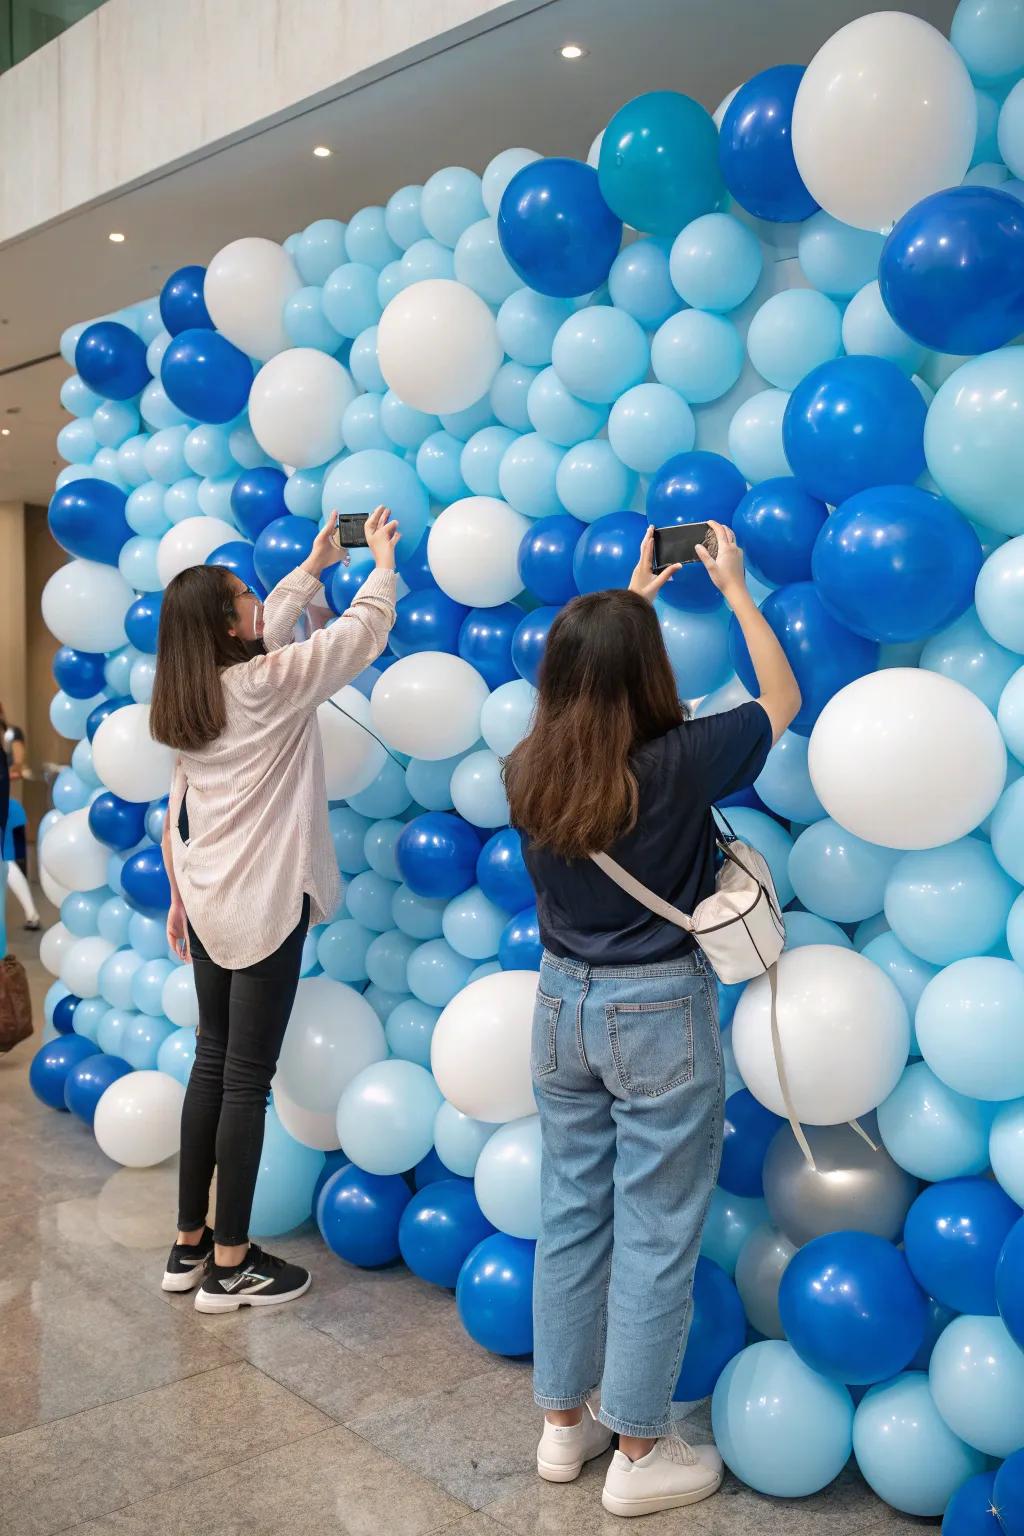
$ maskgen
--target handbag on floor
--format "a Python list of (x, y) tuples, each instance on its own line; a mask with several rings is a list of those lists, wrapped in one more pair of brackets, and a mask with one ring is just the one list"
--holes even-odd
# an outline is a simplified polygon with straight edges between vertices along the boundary
[(0, 1053), (5, 1053), (33, 1033), (31, 1000), (26, 972), (20, 961), (11, 954), (0, 961)]

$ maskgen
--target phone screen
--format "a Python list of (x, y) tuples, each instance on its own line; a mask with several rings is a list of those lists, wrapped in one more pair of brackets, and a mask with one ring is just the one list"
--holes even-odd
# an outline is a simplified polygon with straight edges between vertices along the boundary
[(339, 548), (367, 547), (365, 532), (366, 517), (362, 515), (340, 515), (333, 536), (334, 541)]
[(654, 550), (653, 569), (658, 572), (676, 563), (684, 564), (697, 562), (696, 547), (702, 543), (713, 556), (717, 553), (717, 540), (707, 522), (691, 524), (677, 525), (654, 529)]

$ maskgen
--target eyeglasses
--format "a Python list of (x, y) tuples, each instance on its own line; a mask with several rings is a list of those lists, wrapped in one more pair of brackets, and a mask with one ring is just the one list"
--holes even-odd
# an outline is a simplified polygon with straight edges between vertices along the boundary
[(253, 597), (258, 602), (262, 601), (254, 590), (248, 586), (243, 586), (242, 589), (234, 594), (235, 600), (237, 600), (248, 595)]

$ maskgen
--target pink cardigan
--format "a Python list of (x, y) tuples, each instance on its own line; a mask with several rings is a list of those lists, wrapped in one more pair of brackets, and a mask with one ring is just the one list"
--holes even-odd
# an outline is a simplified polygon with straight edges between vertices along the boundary
[[(395, 617), (395, 573), (372, 572), (348, 610), (330, 627), (299, 643), (291, 643), (299, 615), (322, 592), (318, 579), (298, 569), (283, 579), (268, 596), (264, 611), (264, 642), (268, 653), (221, 673), (228, 719), (220, 737), (199, 752), (178, 754), (168, 809), (174, 872), (186, 913), (212, 960), (227, 969), (243, 969), (273, 954), (298, 922), (304, 893), (310, 894), (310, 925), (331, 919), (340, 900), (341, 884), (328, 823), (328, 805), (316, 709), (381, 655)], [(189, 842), (185, 844), (178, 833), (179, 809), (187, 785)]]

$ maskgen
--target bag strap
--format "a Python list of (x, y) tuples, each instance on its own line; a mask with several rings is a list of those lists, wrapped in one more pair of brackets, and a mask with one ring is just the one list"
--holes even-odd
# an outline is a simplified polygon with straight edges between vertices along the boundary
[(688, 933), (692, 931), (692, 919), (643, 884), (604, 852), (589, 855), (593, 862), (617, 885), (647, 909)]

